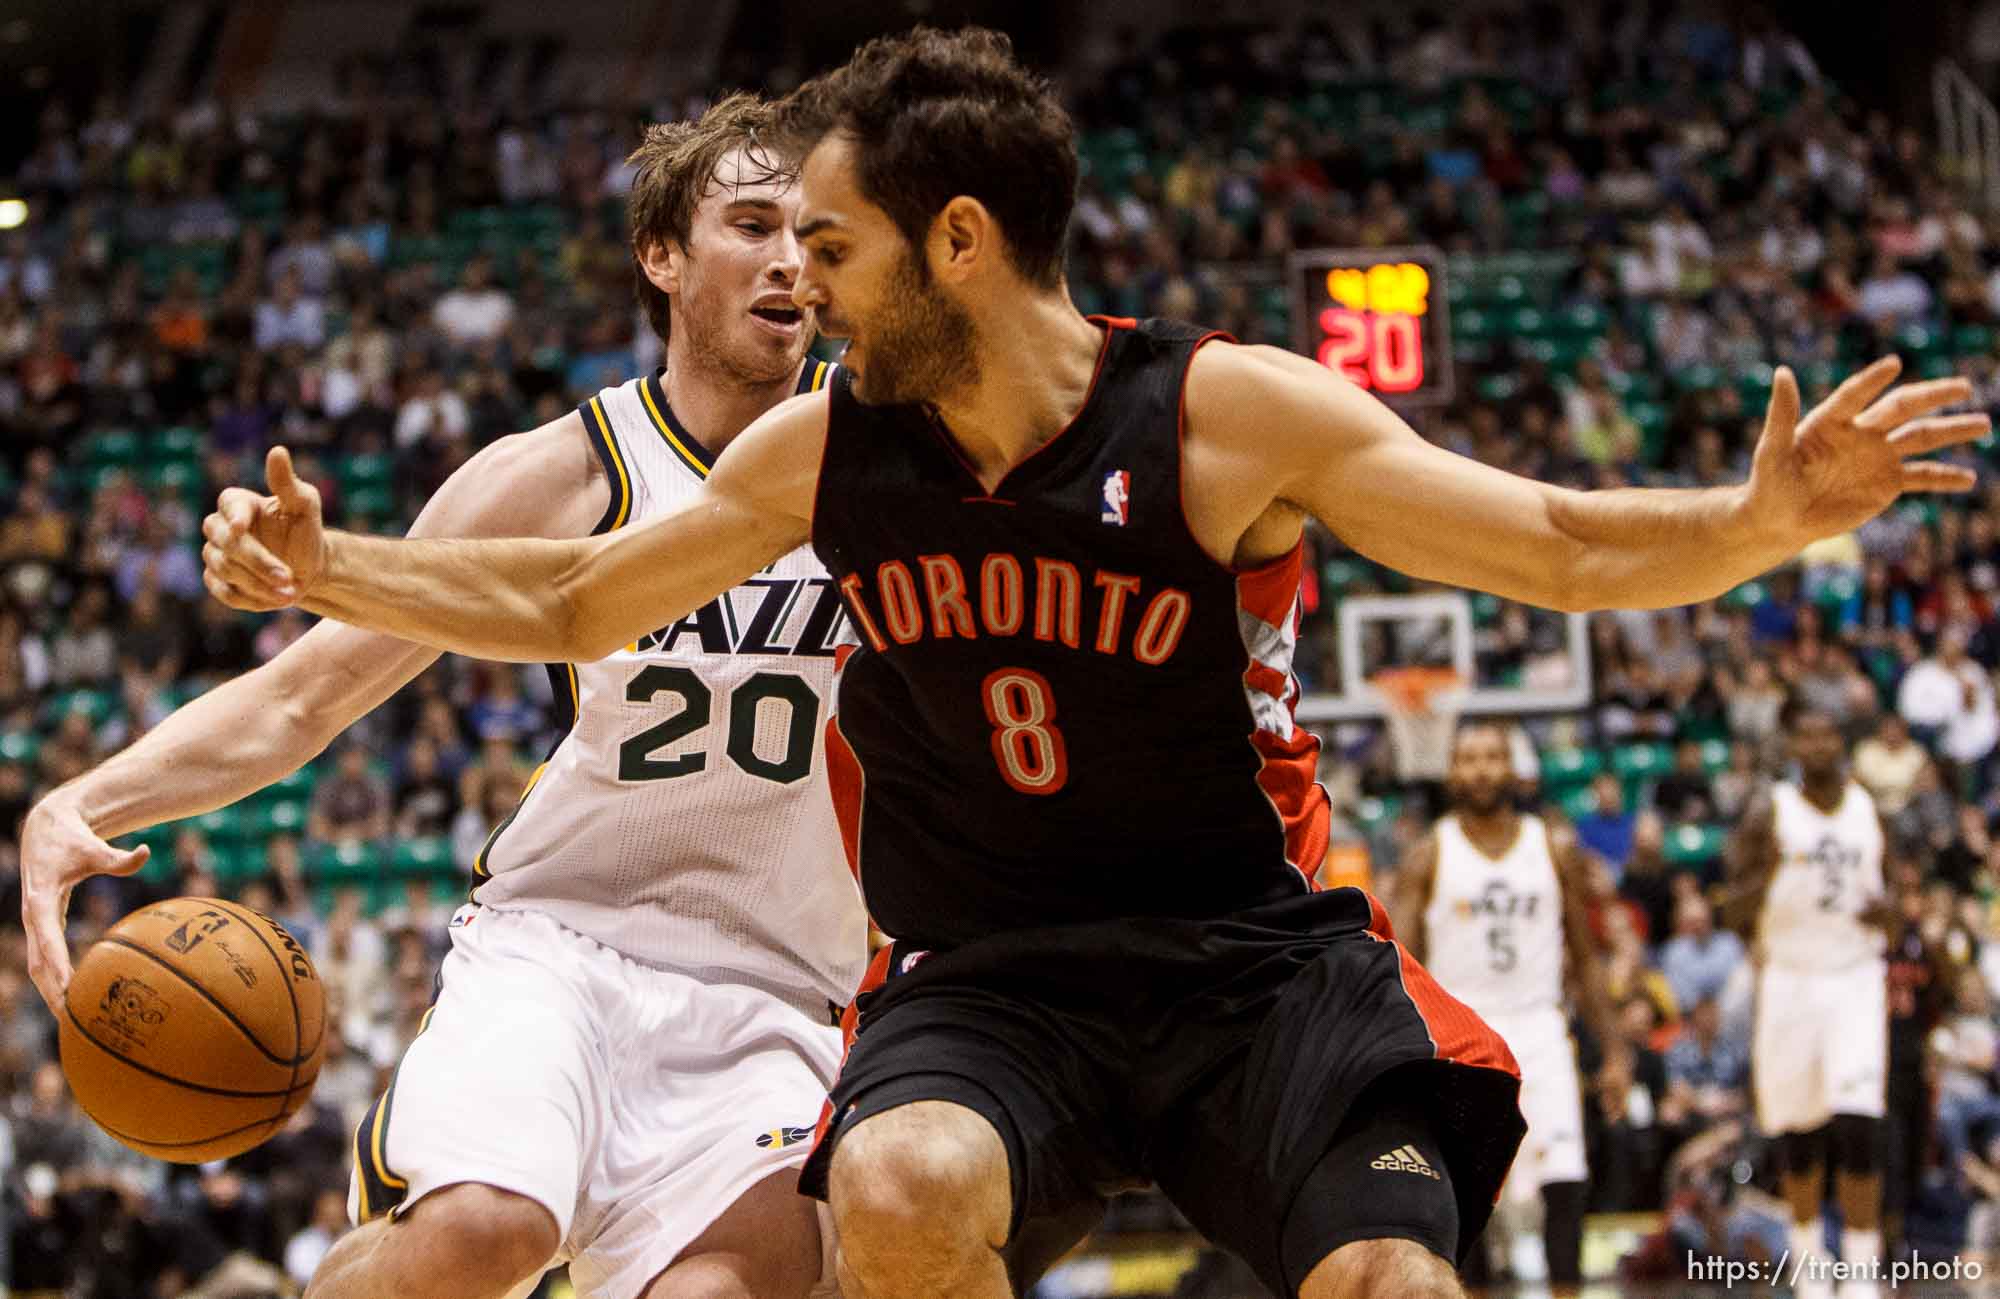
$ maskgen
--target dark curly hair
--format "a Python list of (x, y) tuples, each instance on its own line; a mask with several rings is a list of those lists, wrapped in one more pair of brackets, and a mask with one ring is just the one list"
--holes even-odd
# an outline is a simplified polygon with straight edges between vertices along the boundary
[(842, 67), (807, 82), (780, 103), (772, 138), (794, 159), (801, 159), (826, 135), (839, 131), (854, 140), (860, 192), (883, 209), (912, 243), (921, 246), (937, 213), (957, 195), (975, 198), (997, 217), (1012, 261), (1023, 276), (1046, 288), (1059, 282), (1079, 177), (1073, 128), (1049, 81), (1020, 66), (1006, 34), (973, 26), (952, 33), (921, 26), (902, 35), (872, 39)]

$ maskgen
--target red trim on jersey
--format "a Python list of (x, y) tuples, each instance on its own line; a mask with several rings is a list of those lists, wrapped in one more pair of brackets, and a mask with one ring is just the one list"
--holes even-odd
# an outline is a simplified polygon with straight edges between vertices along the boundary
[(1290, 693), (1290, 679), (1282, 673), (1254, 660), (1244, 674), (1244, 681), (1250, 687), (1281, 701), (1287, 699)]
[(1301, 587), (1304, 547), (1302, 537), (1292, 550), (1257, 568), (1240, 573), (1237, 578), (1238, 607), (1269, 625), (1282, 630), (1295, 611)]
[(1316, 782), (1318, 738), (1303, 727), (1295, 727), (1290, 739), (1265, 730), (1252, 731), (1250, 743), (1263, 761), (1255, 779), (1278, 813), (1283, 824), (1286, 860), (1312, 885), (1325, 854), (1329, 838), (1330, 802), (1325, 789)]
[[(857, 1006), (861, 996), (882, 986), (887, 981), (889, 964), (894, 950), (894, 944), (887, 944), (875, 953), (868, 966), (859, 986), (842, 1015), (840, 1024), (843, 1040), (841, 1065), (843, 1069), (857, 1034), (860, 1015)], [(831, 1097), (822, 1106), (822, 1113), (815, 1127), (813, 1142), (814, 1152), (825, 1138), (830, 1127), (833, 1114)]]
[(825, 758), (829, 787), (844, 848), (850, 870), (858, 882), (860, 877), (859, 863), (861, 818), (865, 786), (865, 774), (854, 752), (839, 726), (838, 715), (829, 716), (825, 734)]
[(1436, 1058), (1458, 1064), (1498, 1070), (1519, 1079), (1520, 1069), (1508, 1045), (1478, 1014), (1446, 992), (1433, 976), (1399, 943), (1394, 943), (1398, 954), (1402, 987), (1423, 1021), (1434, 1045)]
[(1371, 935), (1380, 939), (1393, 941), (1395, 937), (1392, 920), (1387, 910), (1372, 892), (1363, 889), (1363, 895), (1367, 900), (1370, 910), (1370, 918), (1367, 930)]

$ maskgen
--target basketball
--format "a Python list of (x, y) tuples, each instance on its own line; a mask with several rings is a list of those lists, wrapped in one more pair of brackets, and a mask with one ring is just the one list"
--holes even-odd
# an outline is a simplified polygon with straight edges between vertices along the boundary
[(119, 921), (80, 960), (67, 990), (60, 1030), (61, 1063), (77, 1102), (106, 1132), (141, 1153), (172, 1162), (198, 1163), (242, 1153), (275, 1134), (309, 1097), (324, 1056), (323, 987), (301, 944), (276, 921), (242, 906), (215, 898), (181, 897), (141, 908)]

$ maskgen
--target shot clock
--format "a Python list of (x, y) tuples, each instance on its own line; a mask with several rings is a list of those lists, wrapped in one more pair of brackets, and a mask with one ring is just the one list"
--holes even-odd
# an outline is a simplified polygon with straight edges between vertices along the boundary
[(1452, 399), (1451, 345), (1442, 256), (1432, 248), (1316, 250), (1293, 254), (1288, 267), (1294, 302), (1294, 328), (1300, 350), (1365, 389), (1395, 404), (1432, 404)]

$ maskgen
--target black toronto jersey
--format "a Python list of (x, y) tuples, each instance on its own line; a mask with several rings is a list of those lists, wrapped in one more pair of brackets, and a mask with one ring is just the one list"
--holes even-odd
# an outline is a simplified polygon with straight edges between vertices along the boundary
[(1308, 891), (1326, 845), (1327, 797), (1315, 781), (1318, 741), (1291, 718), (1302, 547), (1252, 572), (1231, 572), (1199, 547), (1182, 513), (1181, 446), (1184, 380), (1195, 349), (1219, 335), (1176, 322), (1092, 318), (1105, 335), (1088, 396), (1070, 424), (987, 492), (930, 407), (861, 404), (844, 370), (830, 386), (829, 422), (815, 505), (813, 544), (844, 597), (863, 644), (846, 665), (826, 753), (849, 852), (876, 924), (907, 944), (943, 949), (1008, 930), (1140, 916), (1216, 916)]

